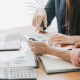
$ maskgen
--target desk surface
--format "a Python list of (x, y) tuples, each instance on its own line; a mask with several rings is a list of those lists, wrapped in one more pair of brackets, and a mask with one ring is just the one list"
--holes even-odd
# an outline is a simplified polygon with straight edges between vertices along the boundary
[[(39, 63), (39, 68), (35, 69), (37, 74), (37, 80), (80, 80), (80, 72), (72, 72), (64, 73), (50, 74), (46, 74), (46, 73), (42, 65), (38, 59)], [(27, 27), (26, 27), (21, 28), (23, 27), (19, 28), (10, 29), (0, 30), (0, 34), (7, 33), (21, 33), (22, 35), (26, 34), (30, 34), (35, 33), (34, 30), (36, 29), (30, 26)]]

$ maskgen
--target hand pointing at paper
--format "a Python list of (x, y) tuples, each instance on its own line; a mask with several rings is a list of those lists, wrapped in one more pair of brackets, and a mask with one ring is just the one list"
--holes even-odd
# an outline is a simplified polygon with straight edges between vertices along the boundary
[(38, 30), (43, 31), (43, 27), (40, 27), (42, 20), (44, 21), (44, 25), (47, 29), (47, 17), (46, 12), (43, 8), (39, 8), (39, 10), (38, 8), (34, 15), (32, 25), (36, 28), (36, 32)]

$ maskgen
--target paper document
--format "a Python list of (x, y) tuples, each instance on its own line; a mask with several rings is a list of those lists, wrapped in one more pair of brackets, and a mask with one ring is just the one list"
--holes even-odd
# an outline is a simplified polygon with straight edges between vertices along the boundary
[(21, 45), (22, 51), (29, 51), (30, 49), (27, 42), (25, 41), (20, 43), (22, 44)]
[[(52, 34), (48, 35), (50, 34), (34, 34), (30, 35), (26, 36), (28, 35), (23, 36), (26, 38), (27, 41), (29, 38), (33, 38), (39, 41), (41, 41), (45, 43), (46, 43), (50, 46), (54, 47), (58, 49), (64, 49), (67, 50), (72, 48), (70, 47), (66, 47), (62, 48), (61, 45), (59, 45), (55, 46), (55, 44), (49, 45), (51, 44), (48, 44), (48, 40), (51, 35)], [(26, 44), (25, 42), (26, 46), (25, 48), (30, 50), (28, 47), (27, 42)], [(23, 43), (22, 44), (23, 46)]]
[(0, 52), (0, 67), (11, 67), (24, 66), (36, 66), (35, 63), (35, 61), (33, 53), (30, 51), (25, 52), (23, 51), (15, 51), (17, 52), (14, 51), (12, 52)]

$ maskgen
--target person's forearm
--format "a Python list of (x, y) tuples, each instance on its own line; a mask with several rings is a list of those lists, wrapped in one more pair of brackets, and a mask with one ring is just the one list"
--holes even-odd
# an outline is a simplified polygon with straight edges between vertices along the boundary
[(80, 42), (80, 36), (70, 36), (70, 38), (72, 42), (72, 44), (79, 42)]
[[(68, 50), (58, 49), (57, 48), (49, 47), (48, 51), (47, 52), (48, 52), (48, 54), (53, 55), (59, 57), (65, 60), (71, 62), (71, 60), (70, 60), (70, 53), (72, 52)], [(48, 52), (49, 51), (49, 52)]]

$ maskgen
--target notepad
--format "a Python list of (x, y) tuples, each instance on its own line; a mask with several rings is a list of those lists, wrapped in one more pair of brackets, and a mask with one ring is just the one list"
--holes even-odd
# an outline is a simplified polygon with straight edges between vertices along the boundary
[(39, 56), (39, 58), (47, 74), (48, 73), (55, 73), (66, 72), (79, 71), (80, 71), (80, 67), (76, 67), (71, 63), (60, 58), (55, 56), (49, 55), (42, 55), (44, 56)]

